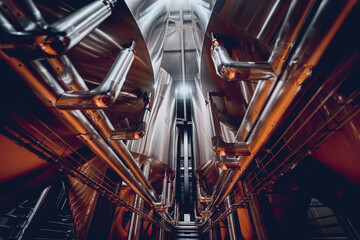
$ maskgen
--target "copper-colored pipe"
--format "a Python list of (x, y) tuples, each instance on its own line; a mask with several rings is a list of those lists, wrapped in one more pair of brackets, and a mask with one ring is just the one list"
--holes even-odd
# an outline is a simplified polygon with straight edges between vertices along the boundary
[[(275, 74), (279, 75), (292, 48), (306, 19), (314, 4), (314, 0), (302, 1), (304, 0), (293, 1), (292, 3), (277, 37), (274, 49), (269, 59), (269, 61)], [(274, 77), (275, 81), (259, 81), (249, 105), (235, 137), (235, 142), (244, 142), (246, 141), (264, 106), (272, 90), (277, 83), (277, 76)], [(218, 157), (218, 166), (224, 170), (233, 169), (230, 174), (226, 171), (221, 173), (220, 178), (225, 173), (229, 174), (229, 176), (224, 185), (233, 185), (240, 178), (241, 170), (239, 170), (239, 158)], [(223, 188), (223, 191), (217, 195), (223, 195), (226, 188)]]
[[(232, 171), (213, 203), (213, 207), (218, 206), (232, 190), (237, 181), (242, 177), (256, 155), (266, 143), (278, 125), (284, 114), (290, 106), (293, 100), (296, 96), (305, 80), (311, 76), (312, 69), (318, 63), (326, 49), (357, 1), (358, 0), (338, 1), (327, 1), (321, 3), (317, 12), (292, 58), (281, 79), (275, 89), (265, 108), (251, 134), (248, 141), (248, 145), (251, 155), (242, 157), (239, 163), (240, 167), (240, 171)], [(338, 15), (328, 15), (328, 9), (338, 9)], [(318, 29), (323, 29), (323, 32), (315, 31)], [(334, 19), (329, 21), (329, 17)], [(326, 34), (319, 36), (322, 33)]]
[[(94, 126), (101, 134), (109, 145), (111, 145), (116, 152), (121, 158), (125, 163), (134, 176), (145, 188), (155, 200), (156, 203), (158, 199), (154, 190), (149, 182), (146, 178), (135, 160), (123, 141), (119, 140), (111, 139), (112, 134), (116, 131), (112, 124), (104, 112), (100, 109), (96, 110), (97, 109), (93, 110), (84, 111), (84, 113)], [(54, 60), (49, 60), (51, 67), (55, 70), (57, 66), (62, 66), (63, 69), (67, 69), (67, 73), (72, 77), (72, 81), (64, 84), (76, 91), (84, 91), (88, 90), (83, 80), (73, 66), (70, 60), (63, 57), (59, 59), (63, 61), (54, 62)], [(60, 77), (59, 81), (62, 81)]]
[[(63, 90), (52, 77), (45, 68), (39, 61), (33, 61), (28, 64), (16, 58), (11, 58), (0, 50), (0, 56), (24, 79), (26, 83), (33, 91), (36, 95), (49, 109), (57, 118), (61, 121), (75, 134), (82, 140), (84, 144), (88, 147), (111, 167), (132, 189), (150, 204), (152, 205), (153, 199), (145, 190), (141, 184), (135, 179), (116, 155), (108, 146), (103, 139), (93, 127), (89, 124), (87, 124), (87, 120), (81, 112), (77, 110), (73, 111), (66, 111), (58, 109), (55, 106), (56, 100)], [(51, 81), (51, 89), (48, 87)]]
[(271, 55), (268, 61), (272, 67), (276, 76), (274, 77), (274, 81), (259, 81), (256, 87), (255, 91), (245, 114), (235, 137), (235, 142), (242, 142), (246, 141), (265, 104), (275, 86), (276, 86), (279, 75), (298, 36), (301, 29), (308, 15), (311, 10), (315, 0), (298, 0), (292, 2), (285, 18), (283, 22), (284, 22), (280, 30)]
[[(89, 148), (109, 165), (119, 176), (143, 198), (152, 206), (152, 202), (157, 201), (155, 193), (149, 183), (142, 174), (135, 174), (137, 180), (136, 181), (119, 158), (109, 147), (98, 133), (88, 122), (84, 116), (80, 111), (63, 111), (59, 109), (55, 109), (55, 104), (57, 99), (64, 91), (57, 82), (39, 61), (33, 61), (28, 64), (16, 58), (11, 58), (1, 50), (1, 55), (27, 83), (37, 96), (41, 100), (49, 107), (52, 112), (74, 132), (74, 134), (78, 135)], [(64, 71), (65, 67), (72, 78), (72, 82), (68, 83), (72, 86), (74, 90), (87, 90), (86, 86), (83, 81), (80, 81), (80, 76), (72, 65), (69, 59), (65, 57), (60, 57), (60, 61), (53, 60), (49, 60), (50, 65), (54, 68), (54, 72), (56, 72), (56, 64), (59, 64)], [(136, 166), (140, 173), (142, 173), (132, 157), (130, 153), (122, 141), (117, 141), (117, 145), (122, 152), (129, 161), (133, 160), (131, 166), (136, 173)], [(94, 110), (95, 117), (107, 130), (109, 127), (109, 122), (105, 114), (101, 116)], [(3, 32), (13, 32), (14, 28), (9, 24), (1, 24)], [(67, 64), (67, 66), (62, 66), (61, 61)], [(139, 183), (139, 180), (143, 185), (142, 187)], [(41, 24), (46, 24), (45, 22)]]

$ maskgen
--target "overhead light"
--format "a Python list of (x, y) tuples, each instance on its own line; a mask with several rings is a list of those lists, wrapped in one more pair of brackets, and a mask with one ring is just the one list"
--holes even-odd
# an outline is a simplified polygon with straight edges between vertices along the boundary
[(180, 95), (181, 96), (186, 96), (190, 93), (191, 95), (191, 91), (192, 92), (190, 87), (186, 85), (180, 85), (179, 87), (175, 89), (175, 93)]

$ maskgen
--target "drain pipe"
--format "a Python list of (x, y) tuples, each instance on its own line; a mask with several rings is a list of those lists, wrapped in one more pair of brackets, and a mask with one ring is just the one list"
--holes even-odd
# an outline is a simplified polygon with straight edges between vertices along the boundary
[[(333, 38), (352, 9), (358, 0), (349, 0), (347, 1), (325, 1), (321, 3), (318, 9), (297, 49), (291, 59), (281, 79), (276, 87), (253, 130), (247, 142), (251, 155), (242, 157), (239, 162), (240, 170), (231, 172), (224, 185), (215, 199), (212, 208), (219, 205), (232, 190), (237, 181), (242, 177), (256, 155), (266, 143), (280, 122), (282, 117), (289, 107), (301, 88), (303, 83), (311, 76), (313, 67), (316, 66)], [(337, 8), (337, 12), (331, 15), (328, 14), (329, 11), (333, 12)], [(321, 33), (318, 29), (322, 29)], [(319, 34), (326, 33), (323, 35)]]
[(127, 75), (135, 56), (134, 52), (134, 48), (135, 42), (132, 42), (130, 47), (125, 49), (121, 50), (119, 54), (101, 85), (92, 90), (82, 91), (66, 91), (57, 99), (56, 106), (61, 109), (67, 110), (88, 109), (97, 109), (106, 108), (110, 105), (114, 103), (117, 98), (124, 83)]

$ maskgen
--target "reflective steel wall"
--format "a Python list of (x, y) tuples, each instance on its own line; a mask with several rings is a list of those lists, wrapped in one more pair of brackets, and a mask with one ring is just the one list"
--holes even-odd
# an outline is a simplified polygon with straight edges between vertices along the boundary
[(172, 82), (172, 78), (165, 70), (161, 69), (159, 75), (158, 84), (156, 89), (155, 96), (152, 100), (153, 102), (150, 116), (145, 136), (141, 139), (132, 142), (130, 150), (142, 154), (152, 157), (165, 163), (173, 168), (176, 157), (175, 148), (175, 126), (176, 108), (174, 95), (175, 91)]

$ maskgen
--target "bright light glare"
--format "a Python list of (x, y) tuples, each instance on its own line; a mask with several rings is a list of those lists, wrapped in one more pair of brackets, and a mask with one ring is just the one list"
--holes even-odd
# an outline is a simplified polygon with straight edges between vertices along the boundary
[(189, 88), (185, 85), (183, 85), (181, 86), (179, 92), (180, 90), (180, 94), (185, 95), (187, 95), (189, 91)]
[(192, 94), (192, 90), (191, 87), (190, 87), (186, 85), (179, 85), (181, 86), (177, 86), (179, 87), (175, 89), (175, 94), (179, 96), (180, 97), (186, 97)]

